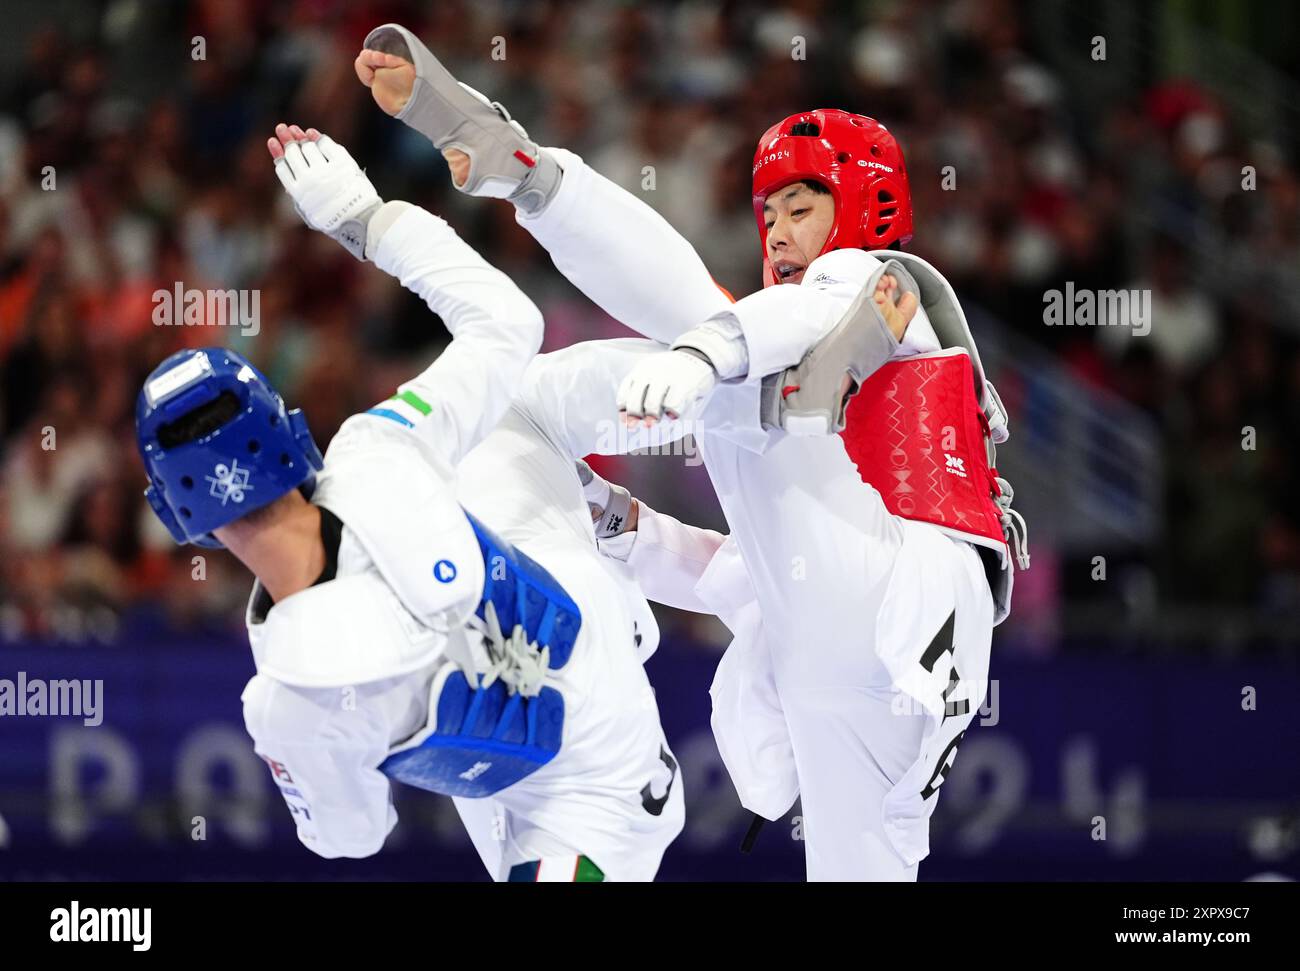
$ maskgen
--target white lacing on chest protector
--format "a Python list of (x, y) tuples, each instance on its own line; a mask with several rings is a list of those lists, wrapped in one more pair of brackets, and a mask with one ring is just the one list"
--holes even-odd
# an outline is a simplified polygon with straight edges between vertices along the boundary
[(539, 649), (535, 642), (529, 642), (523, 626), (516, 624), (509, 636), (503, 634), (494, 604), (490, 600), (485, 607), (486, 628), (483, 635), (483, 641), (490, 663), (479, 687), (487, 688), (499, 678), (506, 684), (510, 694), (518, 693), (526, 697), (538, 696), (545, 681), (549, 666), (549, 646)]

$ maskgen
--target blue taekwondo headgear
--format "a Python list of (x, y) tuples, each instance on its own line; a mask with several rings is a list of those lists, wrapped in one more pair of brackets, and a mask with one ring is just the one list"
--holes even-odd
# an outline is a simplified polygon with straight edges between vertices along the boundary
[[(217, 548), (222, 545), (211, 532), (274, 501), (291, 490), (305, 485), (309, 495), (323, 460), (300, 409), (287, 411), (281, 396), (247, 359), (231, 349), (213, 347), (176, 352), (165, 360), (149, 375), (138, 397), (136, 409), (137, 443), (151, 483), (144, 495), (177, 542)], [(204, 414), (178, 427), (178, 419), (204, 408)]]

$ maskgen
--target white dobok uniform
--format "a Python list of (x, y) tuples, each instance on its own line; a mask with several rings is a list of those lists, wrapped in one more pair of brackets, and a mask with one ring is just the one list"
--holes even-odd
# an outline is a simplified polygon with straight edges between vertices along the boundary
[[(562, 186), (542, 214), (517, 220), (548, 250), (559, 270), (610, 315), (662, 345), (715, 315), (731, 315), (744, 334), (749, 353), (749, 379), (716, 387), (693, 431), (731, 530), (728, 537), (684, 525), (643, 507), (636, 536), (614, 543), (652, 600), (719, 615), (735, 635), (711, 686), (715, 738), (744, 807), (768, 819), (780, 818), (801, 795), (809, 879), (912, 880), (929, 849), (929, 820), (958, 743), (985, 696), (995, 605), (981, 560), (973, 545), (889, 513), (876, 490), (861, 480), (839, 436), (799, 437), (764, 428), (759, 420), (760, 378), (793, 365), (834, 326), (880, 262), (863, 252), (841, 250), (822, 255), (807, 268), (802, 285), (774, 286), (733, 303), (719, 290), (690, 244), (648, 207), (563, 150), (551, 149), (564, 167)], [(584, 414), (615, 391), (597, 384), (607, 370), (598, 344), (580, 344), (556, 355), (571, 371), (569, 408)], [(924, 310), (918, 310), (898, 355), (939, 349)], [(606, 376), (616, 388), (625, 372)]]
[(657, 646), (659, 630), (627, 567), (598, 554), (564, 422), (579, 416), (551, 407), (547, 397), (548, 359), (536, 358), (543, 324), (535, 305), (436, 217), (416, 208), (400, 216), (380, 239), (374, 262), (428, 302), (454, 336), (437, 360), (390, 401), (347, 420), (329, 446), (312, 500), (343, 523), (336, 576), (272, 605), (258, 582), (250, 599), (247, 624), (258, 673), (243, 692), (245, 723), (295, 818), (300, 841), (321, 857), (365, 857), (378, 851), (397, 821), (387, 776), (378, 769), (388, 755), (430, 723), (430, 686), (438, 669), (456, 660), (481, 659), (481, 624), (475, 616), (486, 578), (482, 552), (462, 507), (549, 572), (581, 610), (581, 629), (568, 662), (544, 682), (562, 693), (565, 710), (561, 749), (548, 764), (489, 798), (454, 800), (491, 876), (506, 880), (515, 864), (540, 862), (536, 879), (572, 879), (577, 855), (586, 855), (610, 880), (649, 880), (683, 824), (682, 784), (660, 725), (656, 703), (641, 662)]

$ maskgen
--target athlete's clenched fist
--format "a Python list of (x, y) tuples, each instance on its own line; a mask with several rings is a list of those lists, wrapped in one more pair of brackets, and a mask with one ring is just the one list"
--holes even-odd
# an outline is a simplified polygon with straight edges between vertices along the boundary
[(648, 357), (634, 367), (621, 384), (617, 398), (619, 410), (628, 425), (643, 423), (648, 426), (662, 419), (674, 420), (693, 417), (698, 405), (720, 380), (715, 368), (704, 358), (689, 350), (669, 350)]

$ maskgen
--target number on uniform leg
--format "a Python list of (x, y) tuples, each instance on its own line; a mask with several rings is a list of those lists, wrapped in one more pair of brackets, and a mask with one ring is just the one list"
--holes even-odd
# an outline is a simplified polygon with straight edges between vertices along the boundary
[(661, 745), (660, 758), (669, 770), (669, 780), (662, 797), (654, 797), (652, 793), (652, 783), (648, 782), (641, 791), (642, 803), (643, 808), (650, 814), (654, 816), (661, 815), (670, 795), (672, 786), (677, 772), (677, 763), (671, 754)]
[[(949, 698), (960, 685), (960, 678), (955, 665), (955, 607), (921, 656), (920, 663), (928, 673), (933, 673), (936, 664), (943, 653), (948, 652), (953, 658), (948, 684), (942, 695), (945, 704), (944, 721), (950, 716), (968, 714), (971, 705), (967, 699), (949, 703)], [(947, 745), (937, 761), (934, 771), (921, 793), (923, 799), (927, 799), (934, 795), (945, 780), (955, 758), (955, 752), (965, 733), (964, 729)]]

